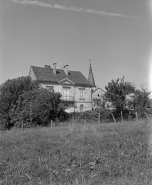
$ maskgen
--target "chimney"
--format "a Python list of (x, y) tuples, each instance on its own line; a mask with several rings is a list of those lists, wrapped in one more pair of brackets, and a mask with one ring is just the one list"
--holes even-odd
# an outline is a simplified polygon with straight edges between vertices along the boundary
[(53, 66), (53, 72), (56, 76), (56, 63), (54, 63)]
[(64, 67), (64, 71), (67, 76), (68, 74), (68, 65), (65, 65)]
[(50, 68), (50, 66), (48, 65), (44, 65), (45, 68)]

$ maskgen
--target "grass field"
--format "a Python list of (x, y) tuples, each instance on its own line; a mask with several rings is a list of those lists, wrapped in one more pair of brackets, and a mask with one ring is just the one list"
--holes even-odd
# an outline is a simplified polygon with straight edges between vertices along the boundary
[(41, 184), (42, 185), (108, 185), (152, 185), (152, 160), (150, 148), (151, 126), (148, 122), (125, 122), (123, 123), (115, 123), (88, 125), (70, 124), (65, 126), (50, 128), (40, 128), (20, 130), (14, 130), (0, 133), (0, 185), (26, 185), (30, 184), (35, 185)]

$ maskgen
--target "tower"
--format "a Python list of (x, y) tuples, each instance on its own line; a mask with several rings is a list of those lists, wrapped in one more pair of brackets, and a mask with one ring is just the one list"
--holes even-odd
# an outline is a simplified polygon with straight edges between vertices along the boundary
[(96, 87), (93, 74), (91, 63), (91, 58), (90, 60), (90, 66), (89, 71), (88, 80), (91, 84), (93, 89), (94, 88)]

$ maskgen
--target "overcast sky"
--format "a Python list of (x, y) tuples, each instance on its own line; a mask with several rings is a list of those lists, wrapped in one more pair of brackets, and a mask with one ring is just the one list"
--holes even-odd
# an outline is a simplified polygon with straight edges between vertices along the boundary
[(61, 69), (65, 64), (69, 64), (69, 69), (80, 71), (88, 78), (90, 60), (91, 58), (95, 81), (97, 86), (104, 89), (108, 82), (124, 75), (126, 80), (134, 82), (138, 88), (143, 84), (147, 84), (149, 89), (152, 90), (152, 84), (150, 88), (150, 78), (152, 78), (152, 0), (0, 0), (0, 84), (10, 79), (28, 75), (29, 71), (31, 65), (37, 66), (52, 65), (55, 61), (57, 64), (57, 68)]

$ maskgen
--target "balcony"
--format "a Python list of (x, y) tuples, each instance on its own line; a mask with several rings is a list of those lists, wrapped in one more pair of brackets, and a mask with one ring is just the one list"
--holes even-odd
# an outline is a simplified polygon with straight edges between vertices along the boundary
[(73, 102), (74, 101), (74, 97), (72, 96), (63, 96), (62, 95), (61, 100), (69, 102)]

